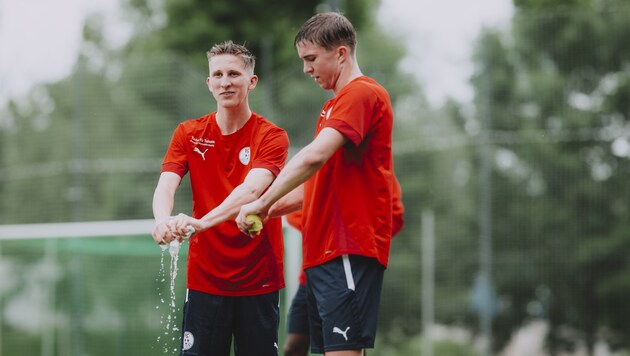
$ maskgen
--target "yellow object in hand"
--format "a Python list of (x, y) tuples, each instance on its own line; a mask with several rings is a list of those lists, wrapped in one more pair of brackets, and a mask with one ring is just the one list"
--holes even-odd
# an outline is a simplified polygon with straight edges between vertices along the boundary
[(259, 235), (263, 227), (262, 221), (261, 220), (259, 216), (252, 214), (245, 216), (248, 221), (253, 223), (251, 227), (248, 229), (248, 233), (251, 234)]

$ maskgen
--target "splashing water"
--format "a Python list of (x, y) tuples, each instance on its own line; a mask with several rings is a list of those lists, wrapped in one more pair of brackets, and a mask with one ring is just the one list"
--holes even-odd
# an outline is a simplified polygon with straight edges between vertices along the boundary
[[(169, 352), (168, 347), (168, 335), (172, 334), (171, 342), (175, 343), (179, 335), (180, 330), (175, 323), (175, 316), (181, 309), (177, 307), (175, 289), (175, 283), (178, 271), (178, 253), (182, 244), (177, 240), (173, 240), (167, 245), (160, 245), (161, 250), (160, 269), (157, 279), (160, 285), (166, 282), (166, 272), (164, 264), (165, 257), (165, 252), (168, 250), (170, 257), (170, 261), (169, 274), (170, 276), (168, 304), (165, 300), (160, 287), (158, 285), (158, 295), (161, 303), (156, 306), (156, 309), (160, 309), (160, 305), (166, 305), (169, 313), (160, 317), (160, 323), (164, 328), (164, 332), (156, 338), (159, 346), (165, 354)], [(192, 226), (188, 226), (188, 232), (183, 238), (187, 239), (194, 234), (195, 230)], [(177, 352), (179, 348), (174, 348), (172, 352)], [(163, 335), (165, 341), (160, 342)]]

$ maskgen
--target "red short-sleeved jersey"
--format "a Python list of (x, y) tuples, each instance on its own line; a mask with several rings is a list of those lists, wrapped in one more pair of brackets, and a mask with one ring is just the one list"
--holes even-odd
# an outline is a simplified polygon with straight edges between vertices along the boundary
[[(197, 119), (183, 122), (176, 129), (163, 162), (162, 171), (174, 172), (182, 177), (189, 171), (191, 181), (194, 217), (200, 218), (223, 202), (236, 186), (241, 185), (251, 168), (264, 168), (277, 175), (287, 159), (289, 142), (286, 132), (257, 114), (253, 114), (246, 124), (234, 134), (223, 135), (216, 123), (216, 114), (212, 113)], [(189, 241), (187, 288), (216, 295), (243, 296), (267, 293), (284, 287), (283, 270), (283, 243), (281, 219), (277, 218), (267, 221), (260, 236), (252, 239), (240, 231), (232, 219), (195, 235)]]
[(349, 83), (336, 96), (325, 103), (317, 124), (316, 135), (325, 127), (334, 128), (348, 138), (349, 142), (333, 154), (317, 173), (306, 182), (303, 207), (305, 219), (303, 225), (303, 254), (304, 268), (315, 266), (345, 254), (354, 254), (375, 258), (386, 267), (388, 263), (392, 233), (392, 195), (394, 190), (395, 178), (393, 173), (392, 138), (393, 112), (389, 96), (385, 89), (372, 79), (362, 76)]

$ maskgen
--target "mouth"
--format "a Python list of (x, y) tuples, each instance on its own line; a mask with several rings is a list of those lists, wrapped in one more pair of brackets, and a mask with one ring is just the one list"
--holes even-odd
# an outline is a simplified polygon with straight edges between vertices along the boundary
[(235, 94), (235, 92), (231, 91), (226, 91), (228, 92), (223, 92), (218, 95), (222, 96), (230, 96)]

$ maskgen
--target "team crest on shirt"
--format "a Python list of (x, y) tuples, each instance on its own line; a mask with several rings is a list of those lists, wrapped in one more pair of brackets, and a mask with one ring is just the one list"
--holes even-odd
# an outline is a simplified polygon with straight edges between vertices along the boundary
[(194, 337), (192, 333), (188, 331), (185, 331), (183, 337), (183, 350), (185, 351), (191, 349), (194, 344)]
[(245, 147), (241, 149), (239, 153), (239, 161), (244, 165), (245, 165), (249, 164), (250, 160), (250, 147)]

